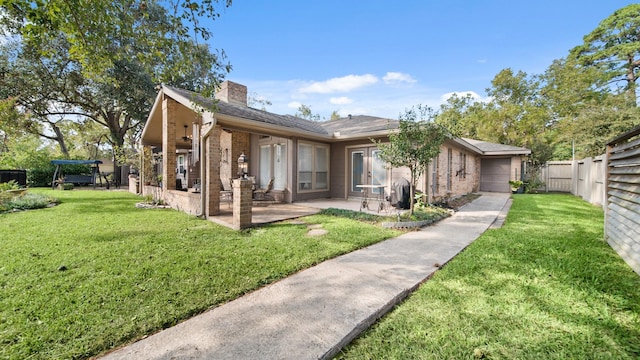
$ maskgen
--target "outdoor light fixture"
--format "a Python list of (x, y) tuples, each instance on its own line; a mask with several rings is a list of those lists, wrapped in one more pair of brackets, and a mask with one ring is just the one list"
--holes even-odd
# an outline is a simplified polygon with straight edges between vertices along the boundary
[(248, 165), (249, 167), (248, 161), (248, 157), (242, 152), (237, 161), (238, 163), (238, 175), (243, 178), (247, 178), (246, 177), (248, 173)]
[(187, 136), (187, 131), (188, 125), (184, 125), (184, 136), (182, 138), (183, 141), (186, 142), (190, 142), (192, 141), (192, 137), (191, 136)]

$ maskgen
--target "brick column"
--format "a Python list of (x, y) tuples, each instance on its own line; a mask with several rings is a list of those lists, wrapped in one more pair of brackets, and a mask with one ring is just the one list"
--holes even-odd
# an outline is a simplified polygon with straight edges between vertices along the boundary
[(233, 227), (238, 230), (250, 227), (252, 223), (252, 181), (243, 179), (233, 179)]
[(211, 132), (205, 144), (201, 144), (201, 146), (206, 146), (206, 150), (205, 159), (200, 159), (200, 161), (206, 161), (206, 182), (201, 186), (207, 186), (206, 195), (208, 198), (206, 202), (206, 214), (209, 216), (214, 216), (219, 214), (220, 210), (220, 193), (221, 189), (220, 174), (220, 163), (221, 159), (220, 154), (220, 143), (221, 127), (218, 125), (214, 125), (215, 127)]
[[(238, 167), (237, 160), (243, 152), (249, 159), (251, 162), (250, 141), (250, 134), (243, 132), (235, 131), (232, 133), (231, 146), (231, 160), (230, 158), (231, 166), (231, 177), (237, 177)], [(248, 172), (251, 172), (250, 168)]]
[(175, 167), (176, 169), (176, 112), (178, 103), (172, 99), (165, 96), (162, 103), (162, 141), (163, 145), (162, 150), (163, 156), (162, 160), (163, 164), (162, 175), (162, 189), (164, 193), (167, 190), (175, 190), (176, 180)]

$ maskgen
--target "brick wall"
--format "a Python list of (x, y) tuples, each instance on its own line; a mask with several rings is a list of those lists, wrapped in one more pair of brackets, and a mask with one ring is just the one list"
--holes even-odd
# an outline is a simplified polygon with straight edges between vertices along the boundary
[(243, 85), (232, 82), (227, 80), (220, 85), (220, 89), (216, 92), (215, 97), (217, 99), (231, 104), (243, 106), (247, 106), (247, 87)]
[[(433, 201), (438, 201), (443, 199), (461, 196), (479, 190), (480, 168), (480, 158), (462, 148), (446, 144), (441, 147), (441, 151), (437, 159), (438, 163), (437, 182), (437, 186), (434, 192), (429, 188)], [(432, 186), (433, 176), (432, 176), (434, 164), (432, 163), (429, 168), (429, 185)], [(451, 166), (448, 170), (449, 162), (449, 150), (451, 150)], [(461, 163), (465, 160), (459, 154), (466, 154), (465, 166)], [(450, 179), (450, 188), (447, 188), (448, 179)]]

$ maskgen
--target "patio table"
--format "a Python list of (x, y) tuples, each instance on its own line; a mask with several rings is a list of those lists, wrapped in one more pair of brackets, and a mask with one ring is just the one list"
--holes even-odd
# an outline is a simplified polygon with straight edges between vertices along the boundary
[(377, 201), (377, 213), (384, 208), (384, 191), (380, 191), (372, 197), (373, 190), (377, 189), (381, 190), (384, 189), (385, 185), (356, 185), (356, 187), (362, 189), (362, 198), (359, 211), (365, 208), (370, 210), (369, 205), (370, 201)]

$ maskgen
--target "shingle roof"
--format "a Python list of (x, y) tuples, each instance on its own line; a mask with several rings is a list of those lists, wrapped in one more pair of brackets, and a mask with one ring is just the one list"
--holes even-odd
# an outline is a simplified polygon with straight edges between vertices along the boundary
[(530, 150), (525, 148), (488, 142), (467, 138), (461, 138), (466, 142), (478, 148), (484, 153), (488, 153), (503, 152), (525, 154), (530, 154), (531, 152)]
[(165, 85), (165, 87), (175, 92), (196, 104), (204, 107), (208, 109), (215, 109), (217, 113), (265, 123), (309, 132), (327, 136), (329, 133), (317, 122), (311, 121), (293, 116), (289, 115), (280, 115), (261, 110), (248, 107), (231, 104), (221, 101), (215, 102), (214, 99), (205, 97), (197, 93), (190, 91)]
[(355, 116), (328, 121), (319, 124), (330, 134), (338, 132), (343, 136), (349, 136), (393, 129), (397, 129), (399, 124), (398, 120), (387, 119), (373, 116), (359, 115), (360, 116)]
[[(369, 134), (378, 133), (399, 128), (399, 120), (389, 119), (364, 115), (353, 116), (324, 122), (316, 122), (289, 115), (280, 115), (249, 107), (231, 104), (221, 101), (215, 102), (214, 98), (208, 98), (191, 91), (164, 85), (166, 89), (197, 105), (210, 110), (214, 108), (216, 113), (244, 119), (306, 132), (329, 138), (340, 132), (340, 137), (351, 137), (355, 138)], [(531, 154), (530, 150), (525, 148), (488, 142), (466, 138), (460, 140), (474, 147), (486, 155), (508, 154)]]

